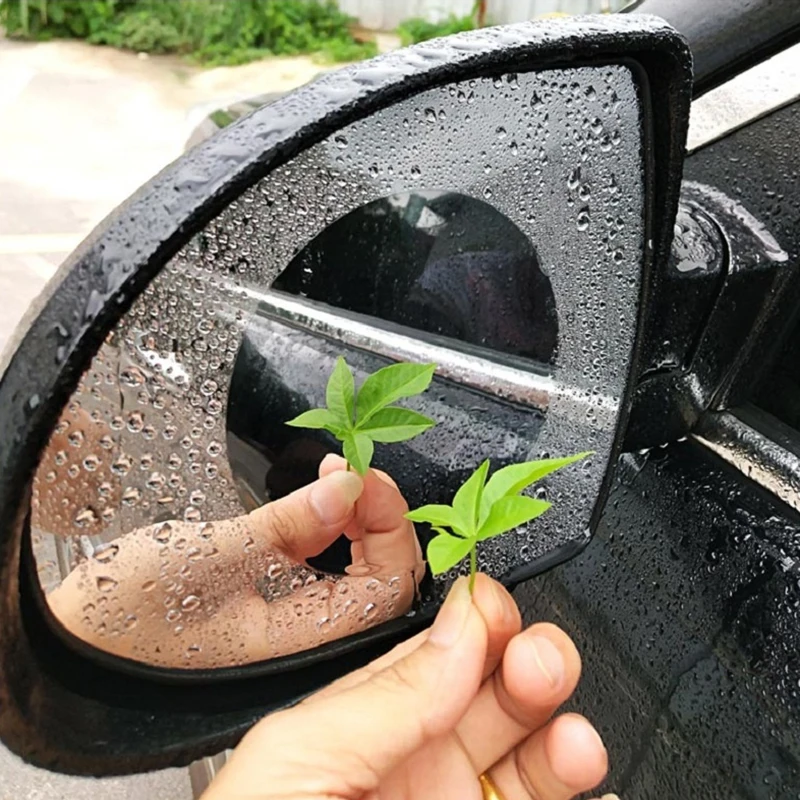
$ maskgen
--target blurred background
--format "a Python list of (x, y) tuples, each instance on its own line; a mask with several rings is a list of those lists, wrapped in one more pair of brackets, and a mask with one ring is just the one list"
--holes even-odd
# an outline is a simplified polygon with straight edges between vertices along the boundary
[[(285, 92), (314, 78), (319, 73), (399, 46), (481, 26), (522, 21), (546, 16), (617, 11), (627, 0), (344, 0), (338, 3), (313, 0), (0, 0), (0, 298), (0, 347), (4, 347), (22, 315), (64, 258), (108, 212), (183, 151), (192, 133), (205, 118), (233, 102), (257, 95)], [(128, 778), (99, 780), (68, 778), (30, 768), (0, 747), (0, 800), (42, 800), (94, 798), (187, 800), (193, 796), (188, 770), (173, 770)]]

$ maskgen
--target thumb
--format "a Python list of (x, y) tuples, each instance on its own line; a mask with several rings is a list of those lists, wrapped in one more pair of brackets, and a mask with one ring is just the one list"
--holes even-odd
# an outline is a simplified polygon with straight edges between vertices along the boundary
[(350, 798), (376, 790), (382, 780), (416, 751), (454, 728), (466, 711), (480, 686), (487, 645), (487, 627), (469, 593), (467, 579), (461, 577), (455, 584), (429, 632), (426, 641), (410, 653), (352, 688), (265, 718), (246, 735), (229, 762), (211, 786), (205, 800), (254, 796)]
[(337, 539), (355, 514), (355, 504), (363, 490), (363, 481), (355, 472), (336, 471), (280, 499), (267, 503), (249, 514), (248, 518), (257, 538), (263, 545), (272, 546), (297, 562), (319, 554)]

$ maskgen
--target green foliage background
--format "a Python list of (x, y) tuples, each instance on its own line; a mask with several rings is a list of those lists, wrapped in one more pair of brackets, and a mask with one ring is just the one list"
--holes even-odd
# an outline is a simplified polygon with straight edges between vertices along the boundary
[(184, 54), (201, 63), (210, 65), (237, 64), (269, 55), (291, 55), (303, 53), (317, 53), (330, 61), (351, 61), (372, 56), (377, 51), (374, 42), (358, 42), (350, 32), (354, 20), (342, 12), (333, 0), (6, 0), (0, 4), (0, 22), (9, 37), (38, 40), (75, 38), (139, 52)]

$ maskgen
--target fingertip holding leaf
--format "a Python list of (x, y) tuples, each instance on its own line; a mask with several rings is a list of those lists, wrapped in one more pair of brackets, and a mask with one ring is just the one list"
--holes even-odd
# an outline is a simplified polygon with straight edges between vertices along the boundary
[(543, 477), (593, 454), (588, 451), (570, 457), (540, 460), (509, 465), (496, 471), (487, 482), (489, 460), (484, 461), (457, 491), (452, 505), (430, 504), (408, 512), (405, 517), (414, 522), (428, 522), (438, 534), (428, 544), (427, 557), (431, 572), (436, 576), (446, 573), (470, 554), (470, 589), (473, 584), (477, 566), (476, 552), (478, 543), (507, 532), (540, 516), (552, 506), (550, 502), (518, 494)]
[(357, 394), (352, 371), (343, 357), (339, 355), (326, 388), (326, 408), (309, 410), (287, 422), (290, 426), (326, 430), (342, 442), (344, 456), (350, 466), (363, 476), (368, 470), (374, 453), (374, 443), (396, 443), (411, 439), (428, 430), (436, 424), (434, 420), (415, 411), (390, 405), (399, 399), (420, 394), (428, 388), (436, 368), (435, 364), (396, 363), (368, 375)]

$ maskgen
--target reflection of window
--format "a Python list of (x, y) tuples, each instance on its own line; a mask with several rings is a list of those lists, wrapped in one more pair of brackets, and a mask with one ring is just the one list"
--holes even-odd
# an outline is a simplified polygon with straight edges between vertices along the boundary
[(293, 260), (274, 284), (275, 288), (353, 311), (505, 353), (549, 363), (554, 360), (558, 329), (554, 297), (548, 278), (541, 272), (533, 246), (515, 224), (487, 203), (457, 193), (422, 192), (392, 196), (368, 204), (344, 216), (318, 235)]

